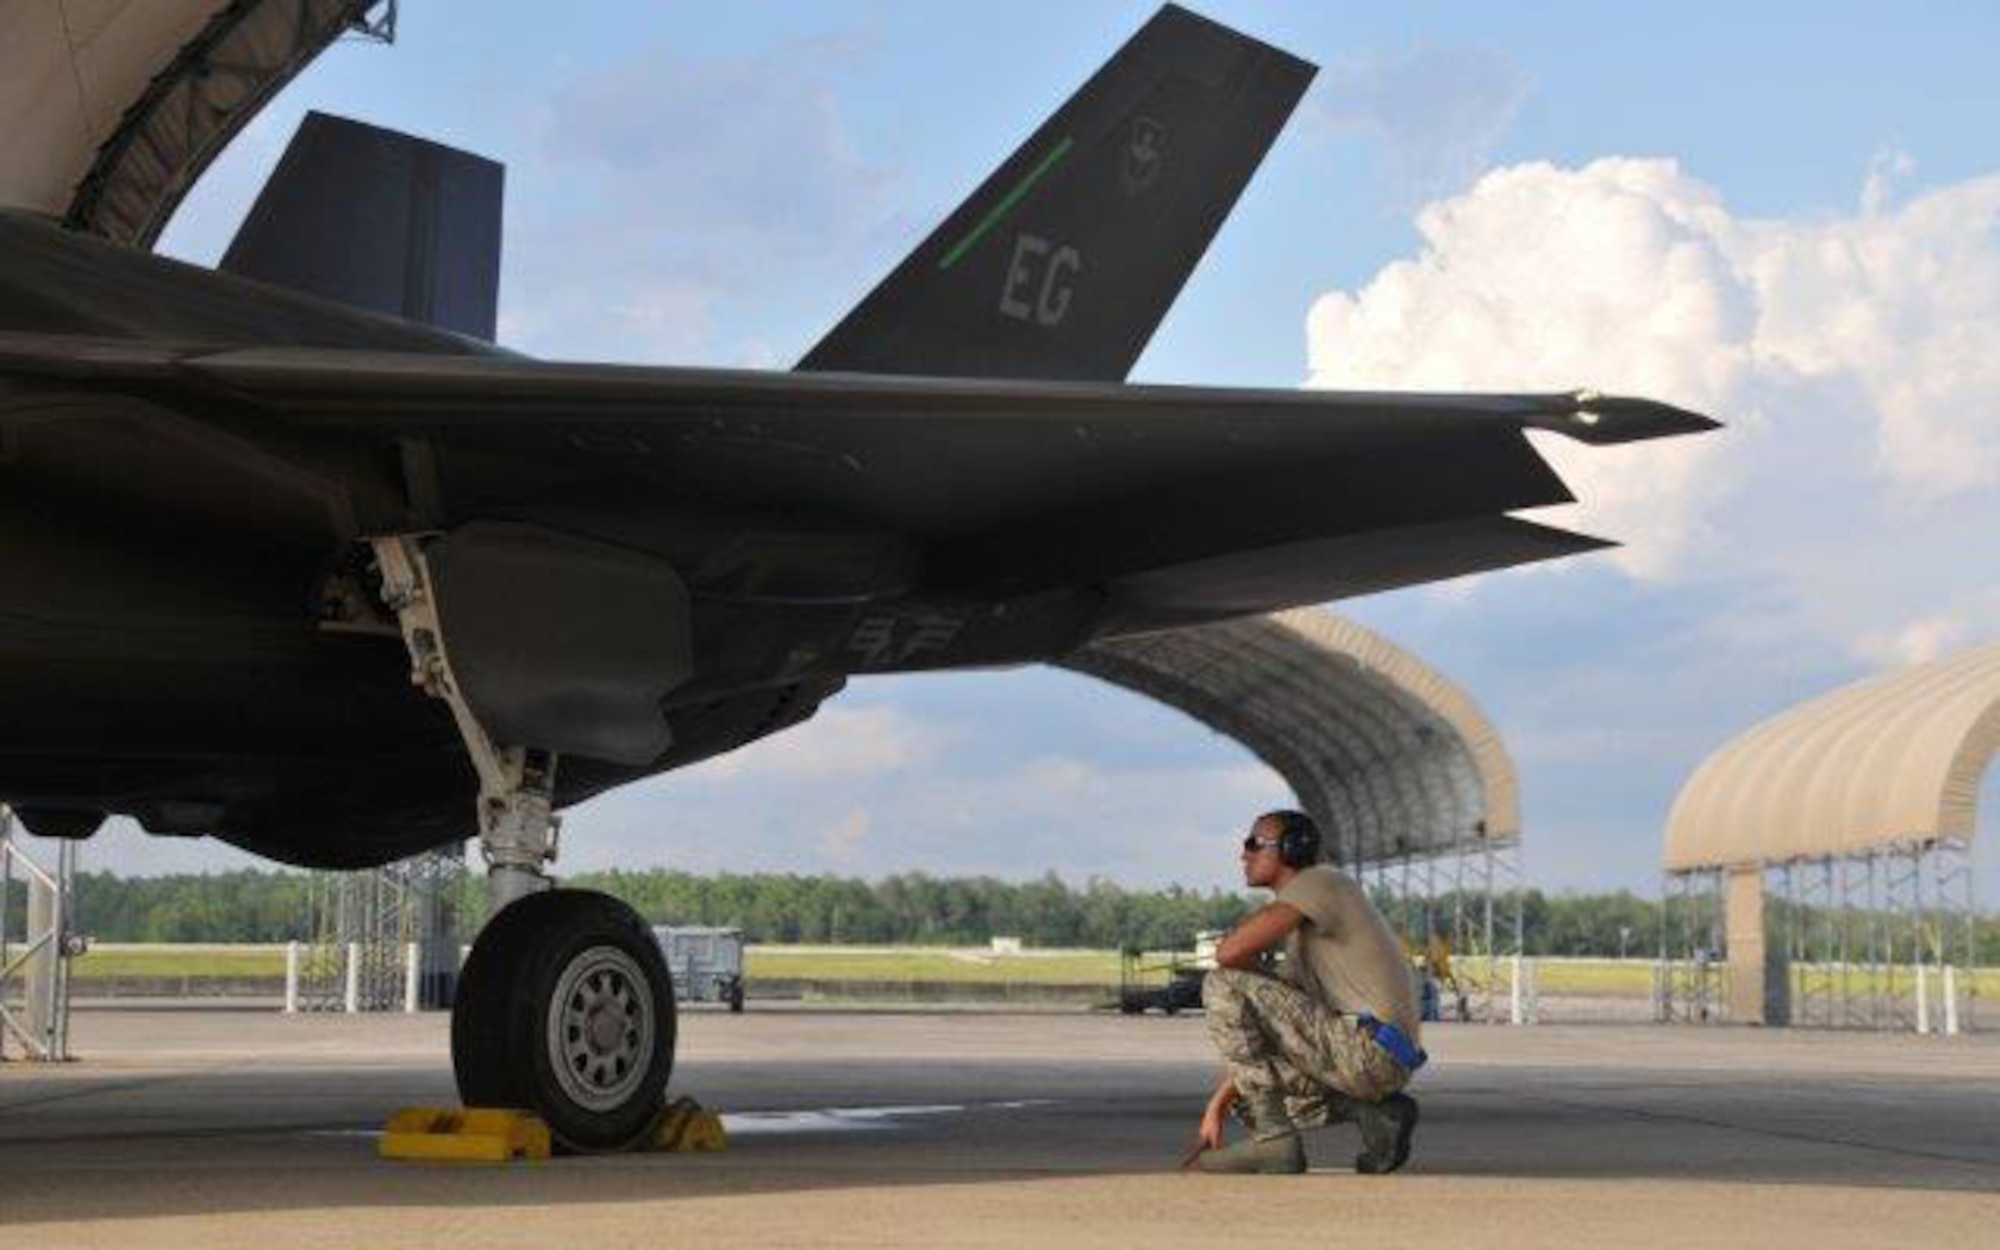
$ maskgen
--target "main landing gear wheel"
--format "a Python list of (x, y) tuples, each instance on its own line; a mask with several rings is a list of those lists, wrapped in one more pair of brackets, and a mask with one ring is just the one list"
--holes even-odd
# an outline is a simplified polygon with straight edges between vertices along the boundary
[(676, 1018), (671, 979), (654, 937), (636, 913), (615, 898), (589, 891), (551, 890), (518, 899), (493, 917), (477, 940), (460, 979), (452, 1023), (453, 1062), (461, 1099), (468, 1106), (526, 1108), (539, 1113), (560, 1145), (586, 1153), (632, 1147), (649, 1132), (662, 1108), (674, 1057)]

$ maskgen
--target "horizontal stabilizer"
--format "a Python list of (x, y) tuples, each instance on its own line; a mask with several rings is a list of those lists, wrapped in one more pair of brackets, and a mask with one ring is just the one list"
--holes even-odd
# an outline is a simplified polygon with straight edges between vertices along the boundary
[(490, 341), (496, 332), (504, 166), (484, 158), (397, 132), (315, 112), (307, 115), (219, 265), (225, 272)]
[(1312, 603), (1320, 603), (1611, 548), (1612, 542), (1503, 515), (1471, 517), (1317, 538), (1154, 569), (1116, 579), (1106, 587), (1109, 604), (1107, 635), (1139, 633)]
[(803, 370), (1115, 381), (1128, 374), (1315, 73), (1311, 64), (1170, 4), (1156, 15), (799, 364)]

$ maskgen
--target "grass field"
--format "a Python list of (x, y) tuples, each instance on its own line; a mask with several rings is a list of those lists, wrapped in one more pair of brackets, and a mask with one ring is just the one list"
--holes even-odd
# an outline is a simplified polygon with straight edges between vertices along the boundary
[(72, 973), (79, 980), (136, 977), (201, 977), (205, 978), (242, 977), (283, 977), (286, 957), (282, 948), (248, 946), (243, 948), (158, 946), (154, 947), (121, 947), (109, 950), (92, 950), (77, 959)]
[(959, 952), (931, 949), (849, 952), (826, 948), (751, 947), (746, 953), (746, 971), (751, 978), (889, 981), (937, 981), (1057, 984), (1115, 984), (1119, 978), (1119, 955), (1113, 951), (1071, 951), (1015, 956), (997, 956), (974, 951)]
[[(1048, 984), (1115, 984), (1120, 974), (1117, 952), (1055, 952), (1016, 956), (990, 956), (983, 952), (920, 948), (900, 950), (825, 948), (750, 947), (746, 953), (747, 974), (756, 979), (1008, 982)], [(155, 946), (91, 950), (74, 965), (77, 979), (137, 977), (276, 977), (284, 974), (283, 948), (257, 947), (240, 948)]]
[[(747, 972), (752, 979), (1014, 983), (1061, 985), (1116, 985), (1121, 971), (1116, 951), (1056, 951), (994, 956), (982, 950), (752, 946), (746, 953)], [(79, 980), (140, 977), (195, 978), (280, 977), (284, 971), (284, 951), (278, 947), (160, 946), (92, 950), (78, 960), (74, 973)], [(1553, 996), (1645, 996), (1651, 990), (1652, 962), (1645, 960), (1536, 960), (1539, 992)], [(1985, 968), (1975, 975), (1976, 991), (1982, 999), (2000, 997), (2000, 968)], [(1849, 989), (1857, 994), (1871, 991), (1871, 977), (1859, 969), (1849, 972)], [(1899, 979), (1906, 988), (1910, 974), (1903, 970)]]

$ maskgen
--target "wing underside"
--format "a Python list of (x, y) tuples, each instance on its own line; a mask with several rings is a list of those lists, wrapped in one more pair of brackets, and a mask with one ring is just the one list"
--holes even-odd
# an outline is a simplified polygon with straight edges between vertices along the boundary
[[(203, 352), (0, 336), (0, 371), (17, 378), (123, 392), (271, 446), (327, 443), (420, 449), (435, 471), (429, 523), (449, 525), (582, 496), (618, 500), (636, 544), (644, 546), (647, 517), (665, 505), (781, 513), (803, 525), (890, 535), (922, 552), (923, 580), (935, 590), (1014, 595), (1063, 586), (1102, 586), (1190, 617), (1318, 600), (1590, 549), (1600, 542), (1510, 518), (1515, 511), (1571, 501), (1571, 495), (1523, 436), (1534, 427), (1601, 444), (1705, 430), (1713, 421), (1663, 404), (1587, 394), (1444, 395), (1191, 388), (549, 364), (520, 359), (298, 349)], [(364, 530), (406, 525), (409, 519), (362, 508), (355, 524)]]

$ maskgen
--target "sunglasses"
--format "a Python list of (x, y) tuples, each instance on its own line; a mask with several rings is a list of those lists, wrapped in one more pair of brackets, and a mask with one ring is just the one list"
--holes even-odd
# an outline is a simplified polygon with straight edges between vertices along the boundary
[(1260, 838), (1254, 833), (1243, 838), (1242, 848), (1245, 852), (1254, 854), (1266, 849), (1275, 847), (1280, 843), (1280, 838)]

